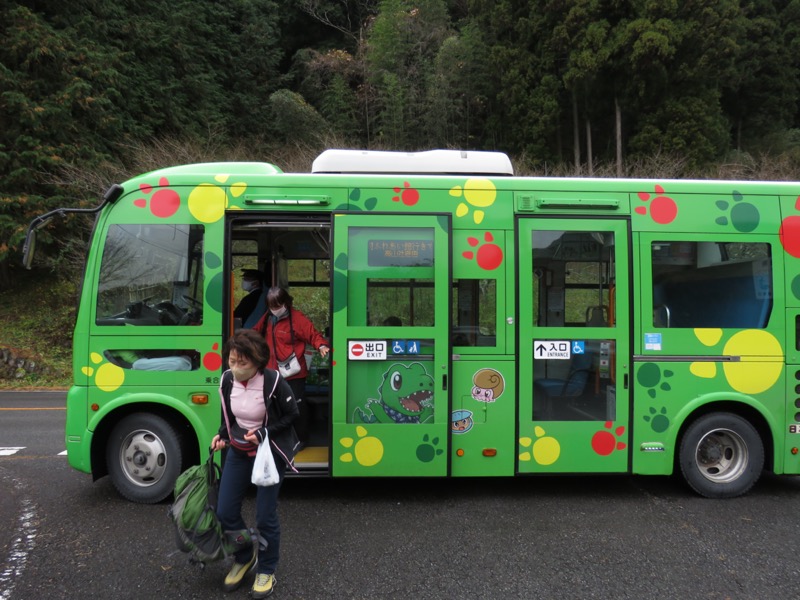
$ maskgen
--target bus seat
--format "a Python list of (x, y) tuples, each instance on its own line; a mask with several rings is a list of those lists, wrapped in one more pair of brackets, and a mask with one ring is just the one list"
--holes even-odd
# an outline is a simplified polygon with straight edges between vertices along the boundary
[(599, 306), (588, 307), (586, 314), (586, 327), (605, 327), (607, 324), (608, 307), (600, 305), (602, 306)]
[[(554, 411), (558, 410), (557, 401), (570, 398), (577, 398), (583, 396), (593, 371), (594, 359), (592, 353), (587, 352), (582, 354), (573, 354), (568, 374), (565, 379), (551, 378), (543, 378), (534, 381), (535, 396), (534, 401), (534, 419), (546, 416), (552, 418)], [(542, 409), (542, 414), (537, 409), (540, 405)]]
[(264, 285), (255, 308), (245, 321), (243, 325), (244, 328), (249, 329), (254, 328), (266, 311), (266, 295), (269, 288), (265, 285)]

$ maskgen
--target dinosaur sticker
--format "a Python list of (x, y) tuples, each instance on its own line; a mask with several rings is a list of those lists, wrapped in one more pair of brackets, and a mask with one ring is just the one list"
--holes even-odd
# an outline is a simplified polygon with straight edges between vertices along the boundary
[(362, 407), (356, 407), (353, 417), (356, 423), (359, 419), (365, 423), (424, 423), (433, 419), (433, 379), (421, 363), (414, 362), (409, 364), (399, 363), (392, 363), (383, 374), (383, 379), (378, 391), (378, 399), (369, 398)]

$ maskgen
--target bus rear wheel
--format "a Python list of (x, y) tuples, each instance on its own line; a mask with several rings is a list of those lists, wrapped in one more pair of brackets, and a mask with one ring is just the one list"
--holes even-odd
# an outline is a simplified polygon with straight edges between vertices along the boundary
[(733, 413), (710, 413), (699, 418), (688, 427), (681, 441), (679, 455), (681, 470), (684, 478), (691, 488), (704, 497), (713, 498), (731, 498), (739, 496), (750, 490), (760, 477), (764, 463), (764, 450), (762, 441), (756, 429), (745, 419)]
[(180, 473), (182, 462), (182, 455), (180, 439), (174, 428), (164, 419), (156, 415), (141, 413), (136, 413), (123, 418), (113, 429), (109, 438), (106, 450), (107, 466), (113, 483), (118, 492), (127, 499), (139, 503), (150, 504), (162, 501), (172, 493), (176, 479)]

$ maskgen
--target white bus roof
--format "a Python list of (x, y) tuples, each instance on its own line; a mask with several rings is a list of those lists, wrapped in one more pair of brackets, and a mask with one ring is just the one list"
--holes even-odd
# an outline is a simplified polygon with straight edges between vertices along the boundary
[(401, 152), (329, 149), (323, 152), (314, 160), (311, 173), (333, 173), (438, 174), (513, 175), (513, 168), (510, 160), (506, 154), (499, 152), (453, 150), (433, 150), (418, 152)]

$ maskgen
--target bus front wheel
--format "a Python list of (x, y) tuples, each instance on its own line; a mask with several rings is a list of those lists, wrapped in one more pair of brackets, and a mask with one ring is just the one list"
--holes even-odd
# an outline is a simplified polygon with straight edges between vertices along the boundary
[(764, 450), (762, 441), (756, 429), (745, 419), (733, 413), (710, 413), (699, 418), (688, 427), (681, 441), (679, 456), (681, 471), (686, 482), (700, 495), (710, 498), (732, 498), (748, 492), (760, 477), (764, 463)]
[(127, 416), (114, 426), (108, 441), (106, 452), (107, 466), (114, 486), (123, 497), (134, 502), (149, 504), (160, 502), (172, 493), (175, 481), (180, 473), (182, 462), (182, 456), (180, 439), (174, 428), (164, 419), (156, 415), (144, 413), (135, 413)]

